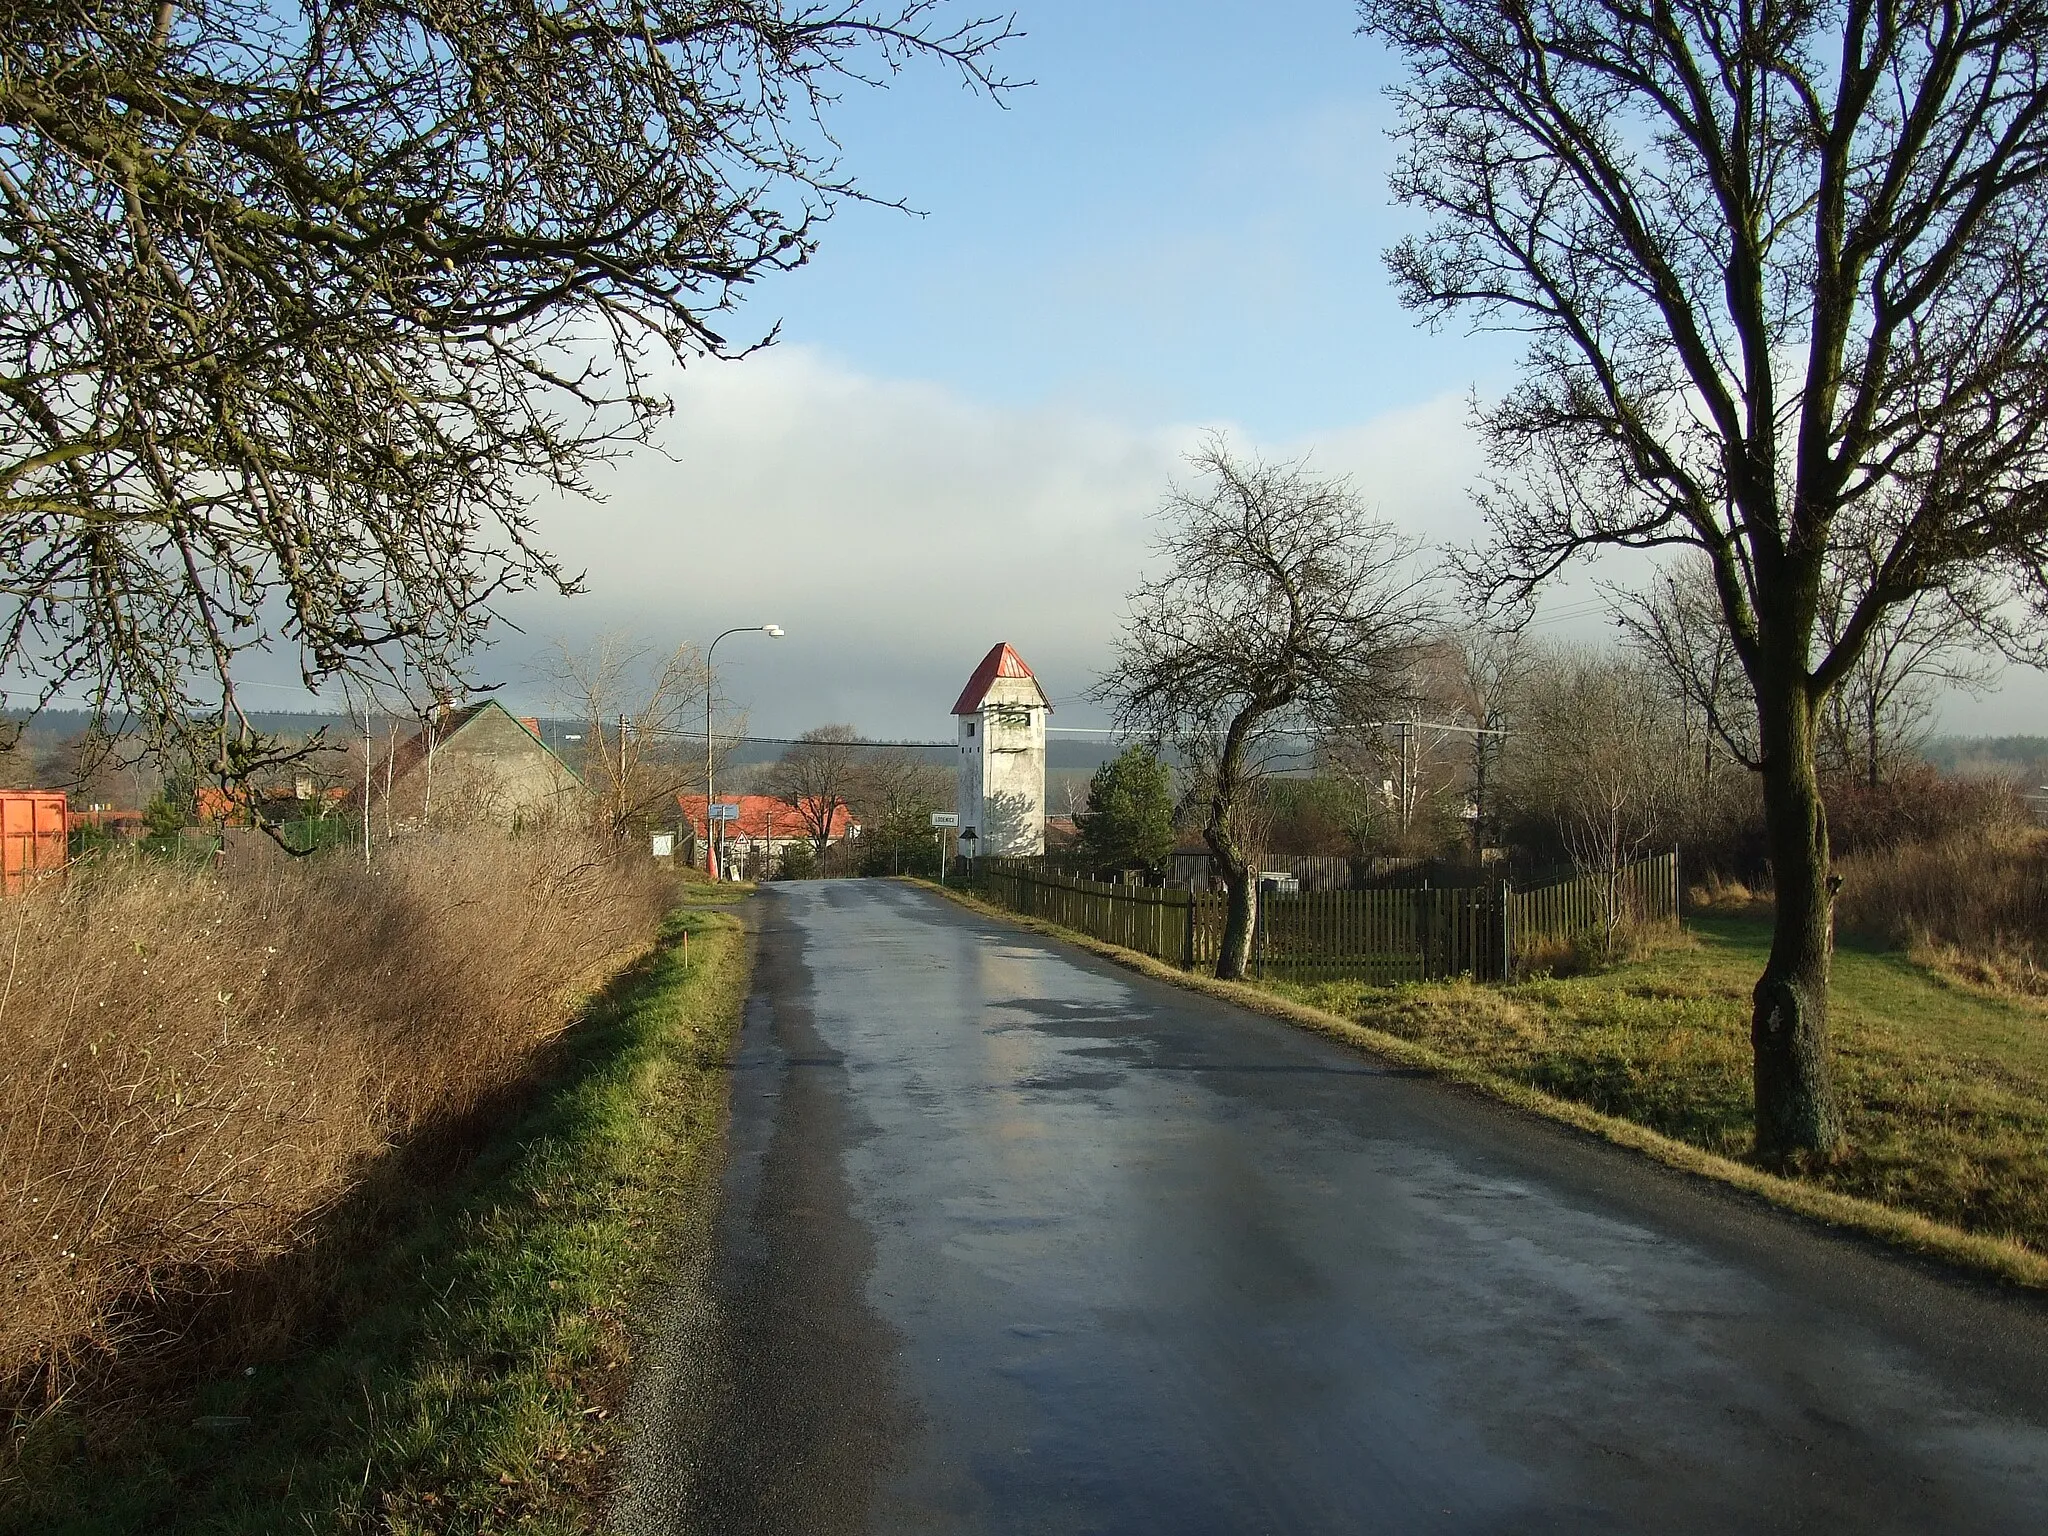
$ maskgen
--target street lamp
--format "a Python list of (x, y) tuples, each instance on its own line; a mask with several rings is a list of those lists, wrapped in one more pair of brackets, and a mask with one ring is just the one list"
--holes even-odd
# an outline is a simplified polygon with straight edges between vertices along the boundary
[(718, 643), (728, 636), (741, 633), (763, 633), (772, 638), (781, 638), (785, 633), (779, 625), (773, 623), (760, 626), (742, 626), (723, 632), (712, 641), (706, 652), (706, 817), (707, 871), (714, 882), (722, 878), (719, 862), (712, 854), (712, 808), (715, 802), (712, 723), (713, 697), (712, 657)]

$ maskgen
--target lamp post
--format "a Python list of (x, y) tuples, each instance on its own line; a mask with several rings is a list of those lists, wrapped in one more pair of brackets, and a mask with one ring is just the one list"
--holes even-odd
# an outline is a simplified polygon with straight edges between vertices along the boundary
[(713, 881), (721, 880), (722, 872), (712, 851), (712, 809), (715, 802), (712, 723), (713, 709), (713, 681), (712, 658), (718, 643), (729, 636), (740, 633), (762, 633), (774, 638), (781, 638), (785, 633), (779, 625), (772, 623), (760, 626), (742, 626), (722, 632), (711, 643), (706, 654), (706, 819), (707, 871)]

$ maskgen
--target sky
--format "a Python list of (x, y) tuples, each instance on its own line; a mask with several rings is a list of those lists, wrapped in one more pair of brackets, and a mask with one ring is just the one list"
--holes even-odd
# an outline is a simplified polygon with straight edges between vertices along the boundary
[[(727, 332), (738, 339), (779, 328), (778, 344), (738, 362), (699, 363), (663, 378), (677, 406), (657, 445), (598, 477), (603, 500), (541, 506), (542, 537), (588, 580), (583, 597), (520, 599), (479, 671), (527, 708), (550, 707), (538, 657), (553, 643), (580, 646), (610, 628), (662, 649), (739, 625), (782, 624), (787, 638), (736, 636), (718, 651), (720, 685), (763, 735), (846, 721), (874, 738), (948, 739), (953, 695), (989, 646), (1008, 640), (1038, 672), (1067, 729), (1104, 721), (1086, 691), (1109, 662), (1126, 595), (1147, 570), (1154, 509), (1202, 432), (1349, 475), (1370, 505), (1424, 544), (1471, 541), (1481, 533), (1467, 493), (1481, 466), (1468, 425), (1471, 398), (1499, 395), (1515, 376), (1512, 339), (1422, 330), (1396, 303), (1379, 254), (1414, 223), (1387, 194), (1390, 61), (1355, 31), (1347, 0), (1180, 3), (1024, 0), (1000, 68), (1032, 83), (994, 104), (935, 67), (912, 67), (884, 91), (850, 90), (829, 123), (866, 190), (918, 210), (843, 205), (810, 266), (760, 286)], [(2048, 692), (2038, 675), (2009, 673), (2000, 696), (1948, 703), (1942, 725), (1954, 731), (2039, 731)], [(1544, 633), (1598, 639), (1604, 622), (1591, 576), (1566, 582), (1540, 612)]]

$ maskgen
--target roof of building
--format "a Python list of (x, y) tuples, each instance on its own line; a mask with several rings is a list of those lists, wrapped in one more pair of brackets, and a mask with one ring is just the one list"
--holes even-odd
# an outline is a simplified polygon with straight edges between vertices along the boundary
[[(269, 810), (324, 802), (328, 808), (348, 800), (351, 794), (350, 785), (318, 787), (308, 796), (300, 796), (297, 784), (256, 787), (244, 785), (225, 788), (218, 785), (199, 785), (195, 791), (195, 818), (201, 822), (226, 822), (245, 815), (253, 805), (260, 804)], [(110, 812), (105, 815), (140, 815), (140, 812)], [(319, 815), (321, 811), (313, 808), (304, 814)]]
[(971, 676), (950, 713), (957, 716), (976, 713), (998, 678), (1008, 678), (1030, 680), (1043, 705), (1050, 711), (1050, 703), (1031, 669), (1007, 642), (1000, 642), (984, 657)]
[[(719, 797), (720, 802), (739, 806), (738, 819), (724, 824), (727, 837), (773, 840), (805, 839), (813, 835), (812, 826), (801, 810), (776, 796), (753, 794)], [(677, 794), (677, 805), (698, 836), (704, 833), (705, 795)], [(858, 827), (844, 803), (835, 805), (830, 823), (830, 837), (836, 841)], [(815, 798), (803, 802), (807, 806), (815, 804)]]
[[(519, 724), (532, 739), (533, 743), (555, 760), (574, 781), (581, 785), (582, 777), (541, 737), (537, 717), (515, 717), (496, 699), (486, 699), (470, 705), (445, 710), (434, 723), (431, 733), (424, 727), (389, 751), (389, 763), (379, 758), (374, 771), (376, 778), (395, 783), (423, 764), (431, 744), (436, 750), (446, 745), (481, 716), (494, 710)], [(351, 801), (360, 802), (361, 785), (352, 785), (347, 795)]]

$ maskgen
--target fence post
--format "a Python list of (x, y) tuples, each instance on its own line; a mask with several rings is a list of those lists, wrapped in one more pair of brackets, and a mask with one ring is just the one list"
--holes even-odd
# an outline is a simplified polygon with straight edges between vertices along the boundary
[(1500, 980), (1505, 983), (1512, 980), (1513, 972), (1512, 948), (1513, 944), (1513, 929), (1511, 899), (1512, 889), (1510, 883), (1505, 879), (1500, 882), (1498, 889), (1499, 908)]
[(1256, 882), (1256, 871), (1253, 871), (1254, 919), (1253, 949), (1257, 977), (1261, 980), (1265, 979), (1265, 937), (1266, 905), (1263, 891)]

